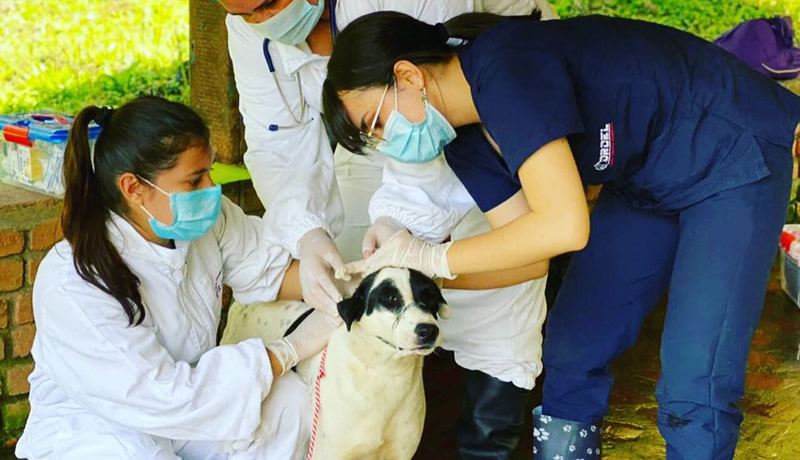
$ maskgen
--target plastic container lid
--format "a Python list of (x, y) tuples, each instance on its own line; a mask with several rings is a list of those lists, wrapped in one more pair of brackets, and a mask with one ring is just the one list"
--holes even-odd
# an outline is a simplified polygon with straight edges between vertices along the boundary
[(787, 253), (790, 249), (791, 245), (797, 238), (796, 234), (786, 231), (782, 231), (780, 239), (780, 245), (782, 249)]
[(783, 229), (780, 238), (779, 246), (786, 252), (789, 252), (792, 244), (796, 241), (800, 240), (800, 224), (788, 224), (783, 226)]
[[(49, 112), (34, 112), (11, 115), (0, 115), (0, 128), (6, 141), (31, 146), (33, 141), (42, 141), (54, 143), (61, 143), (66, 142), (74, 118), (68, 115)], [(89, 140), (96, 139), (102, 128), (92, 121), (89, 126)]]

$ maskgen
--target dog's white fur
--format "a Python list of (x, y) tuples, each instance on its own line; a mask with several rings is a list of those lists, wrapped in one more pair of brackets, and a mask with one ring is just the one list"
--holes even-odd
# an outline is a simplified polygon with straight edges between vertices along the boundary
[[(335, 331), (329, 341), (325, 369), (326, 375), (321, 384), (321, 410), (313, 458), (323, 460), (338, 459), (367, 459), (392, 460), (409, 459), (414, 455), (421, 437), (425, 415), (425, 403), (422, 379), (422, 363), (424, 355), (429, 354), (441, 340), (440, 335), (433, 344), (420, 344), (415, 329), (420, 324), (438, 324), (436, 316), (415, 306), (408, 270), (388, 268), (376, 273), (370, 290), (389, 278), (400, 294), (403, 307), (398, 313), (378, 308), (354, 321), (349, 331), (344, 325)], [(279, 337), (309, 307), (299, 302), (283, 302), (232, 308), (222, 343), (234, 343), (252, 337), (260, 337), (267, 343)], [(297, 369), (309, 382), (310, 409), (314, 409), (314, 387), (320, 360), (318, 355), (300, 363)], [(438, 314), (447, 317), (447, 306), (442, 303)]]

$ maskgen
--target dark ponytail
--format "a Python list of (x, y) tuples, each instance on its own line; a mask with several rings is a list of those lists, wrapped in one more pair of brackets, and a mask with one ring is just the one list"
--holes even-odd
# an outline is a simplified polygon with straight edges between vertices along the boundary
[[(209, 132), (203, 120), (189, 107), (160, 98), (147, 96), (136, 99), (115, 110), (91, 106), (84, 109), (76, 116), (68, 138), (64, 161), (65, 196), (61, 222), (64, 235), (72, 249), (74, 267), (81, 278), (113, 297), (119, 302), (128, 317), (130, 325), (138, 325), (144, 320), (145, 311), (138, 288), (140, 281), (125, 263), (108, 236), (107, 225), (112, 212), (124, 216), (127, 210), (116, 180), (122, 173), (130, 172), (153, 182), (159, 172), (174, 167), (181, 153), (191, 146), (209, 147)], [(96, 142), (93, 156), (89, 143), (88, 128), (91, 121), (96, 121), (103, 129)]]
[(512, 19), (538, 20), (542, 13), (535, 9), (530, 16), (501, 16), (488, 13), (468, 13), (457, 16), (443, 24), (431, 25), (402, 13), (387, 11), (372, 13), (361, 17), (351, 23), (337, 36), (334, 48), (328, 64), (328, 74), (323, 86), (323, 112), (336, 141), (352, 152), (360, 153), (364, 145), (360, 129), (351, 122), (338, 95), (343, 92), (386, 86), (393, 81), (395, 62), (406, 60), (416, 65), (441, 64), (449, 61), (455, 56), (457, 47), (465, 44), (503, 20)]

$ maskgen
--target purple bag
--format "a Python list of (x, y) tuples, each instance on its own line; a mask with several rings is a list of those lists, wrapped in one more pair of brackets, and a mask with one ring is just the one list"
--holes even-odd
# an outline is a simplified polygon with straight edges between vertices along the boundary
[(777, 17), (768, 19), (756, 19), (743, 22), (724, 34), (713, 42), (738, 57), (754, 69), (775, 79), (792, 79), (800, 75), (800, 48), (794, 47), (794, 33), (790, 17)]

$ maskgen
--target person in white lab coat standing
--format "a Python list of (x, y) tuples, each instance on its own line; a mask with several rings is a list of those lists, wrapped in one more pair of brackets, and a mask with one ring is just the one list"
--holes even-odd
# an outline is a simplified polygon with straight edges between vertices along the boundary
[[(288, 368), (321, 350), (339, 319), (319, 312), (312, 313), (290, 336), (266, 345), (259, 339), (249, 339), (236, 345), (215, 346), (220, 317), (222, 284), (232, 287), (234, 297), (244, 303), (300, 297), (298, 266), (286, 249), (270, 241), (260, 218), (248, 216), (223, 196), (208, 175), (214, 157), (206, 124), (187, 106), (153, 97), (141, 97), (116, 109), (89, 107), (78, 113), (69, 137), (64, 166), (66, 189), (62, 222), (65, 239), (55, 245), (41, 263), (34, 286), (33, 305), (37, 329), (32, 351), (36, 367), (30, 378), (31, 414), (15, 452), (21, 459), (160, 459), (208, 460), (269, 458), (284, 459), (304, 458), (310, 423), (306, 384)], [(92, 153), (86, 134), (91, 120), (103, 127)]]
[[(321, 89), (336, 32), (362, 15), (381, 10), (397, 10), (429, 23), (443, 22), (464, 12), (483, 11), (508, 15), (528, 15), (539, 8), (545, 20), (557, 17), (545, 0), (264, 0), (220, 0), (227, 11), (228, 46), (233, 66), (248, 150), (243, 158), (266, 212), (264, 221), (283, 246), (299, 259), (304, 300), (312, 307), (332, 312), (342, 296), (332, 281), (334, 270), (373, 251), (398, 229), (407, 229), (417, 236), (432, 242), (463, 238), (489, 229), (488, 224), (442, 157), (425, 165), (405, 164), (377, 155), (359, 157), (339, 147), (334, 154), (321, 115)], [(458, 430), (459, 454), (464, 458), (506, 458), (514, 448), (522, 428), (525, 404), (541, 367), (541, 328), (546, 311), (544, 278), (505, 288), (470, 292), (444, 291), (452, 310), (452, 317), (442, 323), (445, 348), (454, 352), (456, 362), (466, 370), (466, 395)]]

